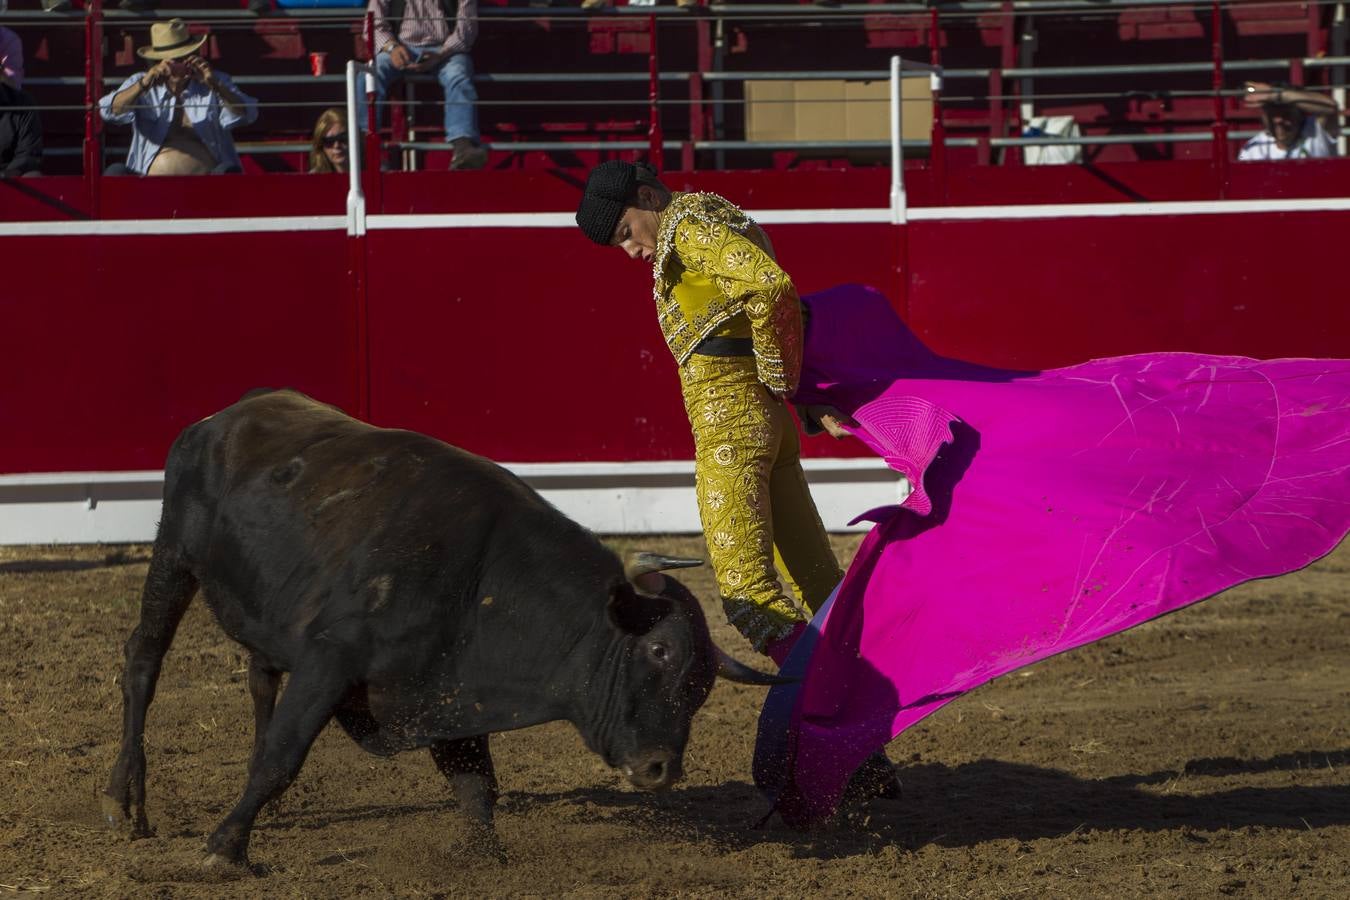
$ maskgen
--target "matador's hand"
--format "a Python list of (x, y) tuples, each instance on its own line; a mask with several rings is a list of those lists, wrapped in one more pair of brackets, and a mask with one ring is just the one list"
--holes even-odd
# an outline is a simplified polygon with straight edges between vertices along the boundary
[(857, 427), (858, 423), (853, 419), (832, 406), (826, 405), (809, 405), (802, 408), (811, 418), (818, 422), (825, 431), (837, 439), (850, 437), (851, 433), (844, 427)]

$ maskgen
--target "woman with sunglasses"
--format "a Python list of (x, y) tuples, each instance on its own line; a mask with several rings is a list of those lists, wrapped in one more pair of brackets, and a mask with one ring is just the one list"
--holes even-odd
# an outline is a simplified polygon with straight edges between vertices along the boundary
[(313, 130), (309, 160), (309, 173), (316, 174), (347, 173), (348, 169), (348, 129), (345, 111), (338, 108), (329, 108), (323, 112), (317, 121)]

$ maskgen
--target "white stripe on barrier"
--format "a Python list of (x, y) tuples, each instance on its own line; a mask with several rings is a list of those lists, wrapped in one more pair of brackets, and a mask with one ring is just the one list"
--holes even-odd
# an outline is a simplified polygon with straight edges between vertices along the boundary
[[(925, 222), (942, 221), (1054, 219), (1081, 218), (1319, 212), (1350, 210), (1350, 197), (1257, 200), (1005, 205), (954, 207), (910, 207), (908, 220)], [(345, 216), (298, 216), (290, 217), (256, 217), (0, 222), (0, 236), (55, 236), (253, 233), (260, 232), (346, 230), (347, 221)], [(368, 215), (367, 230), (412, 230), (510, 228), (574, 229), (572, 212), (509, 213), (398, 215)], [(892, 211), (888, 208), (845, 208), (837, 209), (788, 209), (749, 211), (754, 218), (766, 225), (891, 223)]]
[[(999, 206), (910, 206), (909, 221), (1023, 220), (1028, 219), (1098, 219), (1128, 216), (1215, 216), (1291, 212), (1343, 212), (1350, 209), (1350, 197), (1314, 197), (1283, 200), (1212, 200), (1094, 204), (1036, 204)], [(107, 219), (96, 221), (0, 221), (0, 236), (163, 235), (196, 235), (280, 231), (345, 231), (348, 222), (345, 216), (242, 216), (225, 219)], [(524, 212), (516, 213), (432, 213), (428, 215), (367, 216), (366, 227), (372, 231), (399, 229), (507, 228), (576, 228), (571, 212)], [(765, 225), (884, 224), (891, 222), (890, 208), (861, 208), (857, 209), (773, 209), (751, 210), (751, 215)]]
[(372, 214), (367, 216), (367, 229), (371, 231), (378, 230), (491, 228), (577, 228), (574, 214), (569, 212), (525, 212), (521, 213), (433, 214), (420, 215), (398, 214)]
[[(575, 228), (575, 215), (570, 212), (554, 213), (496, 213), (474, 214), (368, 215), (367, 224), (369, 229), (470, 228)], [(890, 222), (890, 209), (846, 208), (842, 209), (795, 209), (752, 211), (751, 215), (762, 224), (855, 223)]]
[(0, 236), (40, 237), (45, 236), (105, 236), (203, 234), (346, 230), (346, 216), (328, 216), (249, 217), (160, 219), (109, 219), (101, 220), (0, 222)]
[(1333, 197), (1329, 198), (1297, 198), (1257, 200), (1178, 201), (1164, 202), (1058, 204), (995, 206), (909, 208), (910, 221), (1008, 220), (1145, 216), (1218, 215), (1254, 213), (1350, 211), (1350, 197)]
[[(163, 471), (79, 472), (0, 475), (0, 544), (147, 542), (153, 540), (161, 506)], [(692, 460), (660, 462), (520, 463), (505, 466), (538, 490), (554, 506), (589, 529), (610, 534), (699, 533)], [(862, 530), (870, 526), (849, 527), (847, 523), (859, 512), (901, 500), (901, 478), (877, 458), (806, 459), (802, 462), (826, 527), (833, 531)]]

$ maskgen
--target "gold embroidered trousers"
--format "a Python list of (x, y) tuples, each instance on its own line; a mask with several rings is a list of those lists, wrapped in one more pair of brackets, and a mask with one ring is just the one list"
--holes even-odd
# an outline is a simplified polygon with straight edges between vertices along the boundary
[[(695, 439), (696, 491), (702, 525), (728, 620), (759, 650), (785, 635), (824, 603), (842, 576), (801, 467), (799, 436), (786, 403), (775, 399), (758, 379), (753, 357), (718, 357), (695, 354), (679, 369), (684, 399)], [(808, 612), (804, 613), (784, 591), (775, 562)]]

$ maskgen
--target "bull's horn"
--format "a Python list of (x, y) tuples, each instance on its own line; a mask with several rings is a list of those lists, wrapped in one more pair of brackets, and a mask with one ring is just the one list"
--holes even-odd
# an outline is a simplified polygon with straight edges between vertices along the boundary
[(627, 555), (625, 561), (625, 575), (631, 581), (645, 574), (655, 573), (670, 569), (694, 567), (702, 565), (704, 561), (697, 559), (671, 557), (647, 551), (630, 551)]
[(738, 683), (756, 685), (778, 685), (795, 683), (797, 679), (773, 675), (759, 671), (740, 662), (729, 655), (714, 644), (714, 652), (717, 659), (719, 676)]

